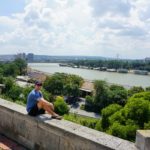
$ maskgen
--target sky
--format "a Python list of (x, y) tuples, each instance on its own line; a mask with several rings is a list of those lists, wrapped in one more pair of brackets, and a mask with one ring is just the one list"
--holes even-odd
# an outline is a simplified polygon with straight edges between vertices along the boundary
[(142, 59), (146, 57), (150, 57), (150, 0), (5, 0), (1, 2), (0, 9), (0, 54), (32, 53), (42, 55), (68, 55), (97, 56), (110, 57), (117, 58)]

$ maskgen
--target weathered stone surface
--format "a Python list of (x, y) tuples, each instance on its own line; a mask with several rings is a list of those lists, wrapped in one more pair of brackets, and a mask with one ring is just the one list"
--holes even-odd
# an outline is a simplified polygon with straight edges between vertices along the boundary
[(150, 150), (150, 130), (138, 130), (136, 134), (136, 146), (141, 150)]
[(11, 111), (12, 109), (13, 113), (16, 109), (16, 111), (21, 113), (22, 114), (27, 114), (25, 107), (22, 106), (11, 102), (9, 101), (4, 100), (0, 98), (0, 106), (6, 108), (8, 108), (7, 111)]
[(59, 120), (51, 119), (51, 116), (47, 114), (41, 115), (37, 117), (33, 117), (26, 115), (26, 111), (25, 108), (19, 105), (9, 102), (0, 99), (0, 132), (1, 132), (12, 138), (22, 144), (26, 147), (30, 149), (41, 150), (51, 150), (49, 149), (56, 150), (116, 150), (114, 149), (121, 150), (125, 150), (125, 148), (127, 148), (126, 150), (136, 150), (134, 143), (129, 142), (113, 136), (91, 129), (82, 126), (65, 120)]
[(11, 111), (7, 111), (7, 109), (3, 108), (4, 109), (0, 108), (0, 131), (1, 133), (6, 132), (10, 132), (14, 130), (12, 130), (13, 128), (13, 112)]

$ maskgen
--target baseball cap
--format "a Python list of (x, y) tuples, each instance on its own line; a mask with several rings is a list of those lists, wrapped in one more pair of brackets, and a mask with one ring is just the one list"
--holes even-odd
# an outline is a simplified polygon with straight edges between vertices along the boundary
[(42, 86), (42, 82), (41, 81), (37, 81), (36, 80), (35, 85)]

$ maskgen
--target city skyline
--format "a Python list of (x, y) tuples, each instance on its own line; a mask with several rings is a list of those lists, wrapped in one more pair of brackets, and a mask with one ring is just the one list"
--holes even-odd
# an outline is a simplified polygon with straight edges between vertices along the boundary
[(6, 0), (1, 3), (0, 10), (0, 54), (34, 53), (38, 55), (63, 56), (97, 56), (114, 58), (118, 57), (121, 59), (142, 59), (150, 56), (150, 2), (147, 0), (108, 0), (109, 1), (101, 0), (102, 1), (96, 0), (50, 0), (52, 1), (44, 0)]

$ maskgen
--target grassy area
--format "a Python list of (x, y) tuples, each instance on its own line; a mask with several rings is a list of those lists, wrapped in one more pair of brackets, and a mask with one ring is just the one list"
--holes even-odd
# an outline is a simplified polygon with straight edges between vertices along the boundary
[(94, 129), (96, 129), (95, 126), (96, 128), (96, 124), (101, 120), (99, 119), (89, 117), (85, 117), (77, 115), (78, 114), (73, 114), (69, 113), (71, 114), (65, 114), (63, 118), (66, 120), (79, 124), (80, 124), (87, 127)]

